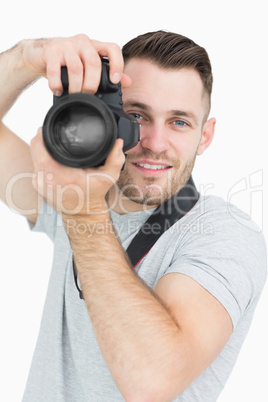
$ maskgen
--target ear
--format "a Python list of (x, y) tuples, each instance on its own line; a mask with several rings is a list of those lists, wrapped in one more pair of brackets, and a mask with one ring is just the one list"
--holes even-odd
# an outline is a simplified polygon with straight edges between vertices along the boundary
[(201, 138), (197, 152), (197, 155), (201, 155), (209, 146), (211, 143), (214, 136), (214, 135), (216, 120), (215, 118), (212, 118), (208, 120), (204, 124)]

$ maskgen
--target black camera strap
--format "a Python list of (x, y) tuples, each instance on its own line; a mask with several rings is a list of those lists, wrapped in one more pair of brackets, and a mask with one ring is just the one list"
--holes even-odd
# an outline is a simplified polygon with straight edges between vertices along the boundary
[[(189, 212), (197, 202), (199, 198), (199, 194), (191, 176), (185, 186), (177, 193), (172, 197), (163, 203), (159, 205), (153, 213), (142, 226), (128, 247), (126, 251), (134, 269), (150, 250), (163, 233)], [(75, 264), (73, 259), (73, 267), (75, 283), (81, 299), (83, 298), (82, 292), (78, 285), (77, 274)]]
[(172, 197), (158, 206), (151, 216), (148, 218), (130, 244), (126, 251), (133, 267), (134, 268), (149, 251), (164, 232), (190, 211), (199, 199), (199, 193), (198, 193), (192, 178), (191, 176), (190, 178), (184, 187)]

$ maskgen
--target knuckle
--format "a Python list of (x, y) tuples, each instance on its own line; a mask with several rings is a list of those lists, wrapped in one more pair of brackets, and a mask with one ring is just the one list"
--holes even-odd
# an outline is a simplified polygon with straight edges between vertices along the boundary
[(101, 61), (100, 57), (96, 54), (92, 54), (92, 52), (88, 57), (89, 62), (91, 67), (96, 68), (97, 68), (97, 69), (101, 67)]
[(59, 52), (59, 47), (60, 47), (57, 39), (50, 39), (45, 42), (44, 46), (46, 54), (53, 54), (57, 55)]
[(78, 61), (73, 61), (67, 66), (68, 70), (71, 74), (81, 74), (83, 71), (83, 67), (81, 61), (77, 60)]
[(75, 37), (77, 40), (85, 42), (85, 41), (88, 42), (90, 41), (90, 39), (86, 34), (82, 33), (75, 35), (74, 39)]
[(110, 43), (110, 49), (115, 52), (121, 52), (120, 46), (116, 43)]

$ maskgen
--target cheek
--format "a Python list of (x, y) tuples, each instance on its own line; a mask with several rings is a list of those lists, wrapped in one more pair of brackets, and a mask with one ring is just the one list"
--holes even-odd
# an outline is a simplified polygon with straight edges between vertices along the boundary
[(198, 135), (193, 135), (193, 133), (187, 133), (183, 134), (179, 134), (170, 141), (171, 148), (178, 159), (182, 162), (186, 162), (191, 159), (195, 156), (198, 149), (199, 144), (199, 140), (197, 136)]

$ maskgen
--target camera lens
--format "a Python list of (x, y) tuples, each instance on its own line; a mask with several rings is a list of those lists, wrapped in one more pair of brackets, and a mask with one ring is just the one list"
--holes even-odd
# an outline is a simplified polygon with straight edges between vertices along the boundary
[(98, 115), (88, 107), (80, 105), (74, 105), (61, 112), (58, 116), (54, 124), (54, 130), (56, 137), (58, 137), (59, 141), (65, 149), (68, 152), (72, 155), (79, 156), (88, 156), (94, 154), (102, 145), (105, 140), (105, 124), (101, 115)]
[(102, 165), (111, 150), (114, 143), (117, 137), (117, 124), (111, 111), (106, 104), (96, 97), (86, 94), (72, 94), (60, 99), (48, 112), (43, 125), (43, 136), (45, 145), (49, 153), (59, 162), (68, 166), (77, 167), (88, 167)]

